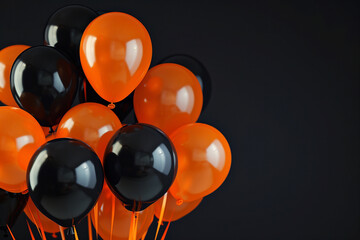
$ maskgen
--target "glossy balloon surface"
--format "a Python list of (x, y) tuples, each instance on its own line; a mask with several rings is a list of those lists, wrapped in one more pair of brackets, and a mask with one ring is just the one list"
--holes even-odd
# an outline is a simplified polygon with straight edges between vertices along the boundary
[(75, 66), (64, 55), (54, 48), (46, 46), (38, 46), (27, 49), (19, 55), (14, 64), (11, 73), (11, 90), (16, 101), (19, 106), (34, 116), (39, 121), (42, 126), (52, 126), (58, 124), (61, 118), (71, 106), (74, 100), (80, 78)]
[(200, 84), (194, 74), (184, 67), (177, 64), (165, 63), (151, 68), (140, 85), (136, 88), (134, 96), (134, 107), (136, 116), (139, 122), (151, 124), (159, 128), (169, 135), (178, 128), (186, 124), (196, 122), (201, 112), (203, 100), (203, 98)]
[(100, 104), (94, 103), (84, 103), (74, 107), (67, 112), (62, 119), (57, 130), (56, 137), (61, 138), (67, 137), (80, 140), (88, 144), (97, 154), (101, 161), (102, 160), (107, 144), (115, 132), (116, 131), (121, 128), (121, 123), (115, 114), (108, 108)]
[(38, 149), (32, 158), (27, 173), (27, 179), (30, 196), (38, 209), (46, 216), (60, 225), (66, 227), (70, 227), (78, 223), (84, 217), (85, 217), (95, 204), (101, 192), (103, 185), (103, 172), (101, 163), (95, 152), (86, 144), (78, 140), (66, 138), (51, 140)]
[(54, 222), (39, 211), (36, 207), (30, 197), (24, 210), (24, 211), (28, 219), (32, 222), (37, 226), (41, 225), (39, 223), (40, 223), (45, 232), (51, 233), (55, 233), (60, 231), (59, 226), (58, 224)]
[[(104, 184), (104, 188), (99, 198), (98, 203), (99, 208), (98, 217), (98, 232), (102, 239), (106, 240), (110, 240), (111, 231), (112, 209), (112, 203), (114, 197), (115, 199), (115, 205), (114, 226), (112, 234), (112, 240), (129, 240), (129, 233), (132, 215), (132, 212), (126, 209), (121, 201), (115, 197), (106, 184)], [(153, 220), (154, 214), (154, 206), (150, 206), (144, 210), (139, 212), (138, 222), (136, 234), (139, 238), (147, 231)], [(95, 223), (95, 212), (91, 210), (91, 218), (93, 223)]]
[(81, 64), (88, 80), (96, 92), (104, 99), (110, 102), (117, 102), (122, 100), (128, 96), (137, 86), (141, 81), (149, 68), (152, 56), (152, 46), (150, 37), (145, 27), (135, 18), (127, 14), (118, 12), (111, 12), (102, 15), (93, 20), (85, 30), (81, 41), (80, 54)]
[(208, 195), (217, 189), (223, 182), (226, 178), (229, 172), (231, 164), (231, 153), (229, 145), (224, 136), (216, 129), (206, 124), (196, 123), (184, 126), (175, 131), (170, 137), (175, 147), (178, 157), (178, 174), (170, 190), (171, 194), (178, 200), (193, 201)]
[[(164, 212), (163, 218), (162, 220), (166, 222), (170, 222), (178, 220), (191, 212), (199, 205), (202, 200), (202, 198), (199, 199), (194, 201), (188, 202), (184, 202), (178, 203), (176, 199), (169, 193), (167, 195), (166, 206)], [(154, 202), (155, 210), (155, 217), (160, 218), (163, 200), (164, 197), (160, 198), (155, 204)]]
[(177, 55), (173, 55), (166, 58), (161, 61), (161, 63), (174, 63), (183, 66), (188, 69), (195, 75), (199, 82), (201, 86), (203, 94), (203, 105), (202, 110), (204, 110), (210, 101), (212, 88), (212, 84), (210, 76), (204, 65), (198, 60), (192, 56), (179, 54)]
[(62, 8), (56, 11), (49, 19), (46, 26), (44, 36), (45, 34), (45, 44), (56, 48), (62, 51), (72, 58), (79, 67), (80, 65), (79, 49), (82, 35), (84, 31), (90, 22), (98, 16), (96, 12), (84, 6), (76, 5), (71, 5)]
[(104, 172), (109, 186), (114, 193), (121, 201), (125, 203), (125, 207), (130, 210), (139, 210), (144, 209), (165, 194), (172, 183), (175, 177), (177, 169), (177, 159), (176, 154), (170, 141), (166, 135), (158, 129), (152, 126), (145, 124), (134, 124), (125, 126), (118, 130), (110, 141), (105, 152), (104, 159)]
[(26, 171), (32, 156), (35, 152), (45, 141), (45, 137), (41, 127), (35, 119), (29, 114), (21, 109), (13, 107), (4, 106), (0, 108), (0, 184), (0, 188), (10, 192), (14, 192), (16, 193), (25, 191), (27, 189), (26, 180)]
[[(18, 217), (21, 213), (26, 205), (28, 200), (28, 194), (16, 193), (11, 193), (6, 191), (2, 189), (0, 189), (0, 228), (7, 228), (8, 225), (11, 228), (14, 224)], [(1, 236), (0, 237), (2, 240)]]
[(9, 106), (19, 107), (15, 101), (11, 91), (10, 84), (10, 74), (12, 66), (14, 62), (18, 56), (20, 54), (30, 46), (22, 45), (13, 45), (5, 48), (0, 51), (0, 101)]

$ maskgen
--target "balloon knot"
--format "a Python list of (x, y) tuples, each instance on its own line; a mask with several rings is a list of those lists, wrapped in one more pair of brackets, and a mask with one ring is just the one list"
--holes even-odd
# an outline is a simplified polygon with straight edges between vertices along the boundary
[(27, 189), (23, 191), (22, 194), (24, 195), (28, 194), (29, 190)]
[(179, 206), (183, 204), (183, 200), (182, 199), (178, 199), (176, 202), (177, 205)]
[(115, 104), (114, 103), (110, 103), (109, 105), (108, 103), (108, 108), (113, 109), (115, 108)]

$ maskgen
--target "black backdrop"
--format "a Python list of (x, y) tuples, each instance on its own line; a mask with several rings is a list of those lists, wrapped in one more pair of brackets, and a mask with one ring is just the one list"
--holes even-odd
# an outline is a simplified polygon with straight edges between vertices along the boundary
[[(228, 178), (220, 189), (205, 199), (193, 213), (171, 225), (167, 239), (360, 239), (359, 126), (359, 10), (356, 1), (292, 1), (248, 1), (242, 4), (235, 1), (152, 1), (148, 0), (56, 1), (0, 1), (0, 48), (13, 44), (40, 45), (43, 41), (43, 30), (48, 17), (58, 8), (73, 3), (84, 4), (96, 10), (128, 12), (138, 18), (147, 28), (152, 38), (154, 51), (153, 64), (166, 56), (177, 53), (189, 54), (201, 60), (208, 69), (213, 81), (213, 93), (209, 104), (198, 120), (217, 127), (228, 138), (233, 154), (233, 164)], [(23, 215), (13, 229), (17, 239), (29, 239)], [(86, 228), (80, 228), (80, 239), (87, 239)]]

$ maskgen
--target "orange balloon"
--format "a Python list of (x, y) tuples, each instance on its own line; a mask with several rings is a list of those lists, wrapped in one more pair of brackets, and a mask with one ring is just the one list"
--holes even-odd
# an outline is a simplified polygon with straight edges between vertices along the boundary
[(0, 101), (1, 101), (5, 104), (11, 106), (18, 107), (18, 106), (13, 97), (10, 86), (10, 74), (12, 66), (18, 55), (28, 48), (29, 48), (29, 46), (23, 45), (12, 45), (1, 50), (0, 53)]
[[(106, 240), (110, 239), (111, 228), (112, 210), (112, 199), (115, 198), (115, 215), (114, 219), (112, 239), (115, 240), (125, 240), (129, 239), (129, 233), (131, 222), (132, 212), (127, 210), (123, 205), (121, 201), (116, 198), (112, 193), (106, 183), (105, 183), (101, 194), (98, 201), (99, 210), (98, 215), (98, 232), (102, 239)], [(147, 230), (151, 224), (153, 220), (154, 212), (154, 206), (152, 205), (144, 210), (139, 212), (138, 224), (137, 231), (137, 237), (140, 238)], [(91, 218), (93, 223), (95, 223), (94, 211), (91, 211)]]
[(59, 124), (56, 135), (56, 138), (62, 138), (66, 137), (78, 139), (86, 143), (92, 147), (102, 161), (106, 146), (112, 136), (121, 126), (120, 120), (118, 118), (109, 108), (97, 103), (82, 103), (69, 110), (63, 117)]
[(134, 108), (136, 116), (139, 122), (151, 124), (159, 128), (169, 135), (175, 130), (180, 127), (187, 124), (196, 122), (201, 112), (203, 100), (203, 96), (200, 84), (194, 74), (184, 67), (177, 64), (169, 63), (164, 63), (156, 66), (150, 69), (142, 82), (136, 89), (134, 95)]
[(39, 226), (41, 222), (41, 224), (45, 232), (54, 233), (59, 232), (59, 225), (48, 218), (44, 215), (38, 210), (33, 202), (29, 196), (29, 199), (27, 205), (24, 210), (25, 213), (28, 218), (29, 219), (37, 226)]
[(41, 127), (37, 121), (28, 113), (21, 109), (13, 107), (3, 106), (5, 107), (0, 107), (0, 185), (1, 188), (7, 191), (16, 193), (25, 191), (27, 189), (26, 178), (26, 170), (33, 154), (45, 141), (45, 137)]
[(178, 200), (193, 201), (208, 195), (217, 189), (223, 182), (226, 178), (229, 172), (231, 164), (231, 151), (228, 143), (224, 136), (216, 129), (206, 124), (198, 123), (194, 123), (182, 127), (175, 131), (170, 137), (174, 145), (178, 158), (178, 172), (170, 191), (173, 196)]
[(142, 80), (149, 68), (152, 56), (152, 46), (149, 34), (144, 26), (135, 18), (127, 14), (118, 12), (111, 12), (102, 15), (93, 20), (84, 31), (81, 41), (80, 48), (80, 58), (82, 67), (87, 78), (94, 89), (101, 97), (110, 102), (117, 102), (122, 100), (130, 94)]
[[(163, 221), (168, 222), (176, 221), (177, 220), (185, 216), (191, 212), (199, 205), (202, 200), (202, 198), (189, 202), (185, 202), (181, 201), (180, 204), (168, 191), (167, 197), (165, 211), (164, 209)], [(159, 220), (163, 201), (163, 197), (154, 203), (155, 207), (155, 215)]]

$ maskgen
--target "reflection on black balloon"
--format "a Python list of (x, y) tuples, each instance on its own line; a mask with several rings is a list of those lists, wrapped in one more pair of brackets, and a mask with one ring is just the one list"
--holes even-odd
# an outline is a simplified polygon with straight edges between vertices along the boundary
[(42, 126), (50, 127), (59, 123), (63, 115), (69, 110), (73, 103), (79, 83), (81, 79), (75, 65), (62, 54), (54, 48), (45, 46), (37, 46), (28, 49), (19, 55), (14, 64), (11, 71), (10, 83), (13, 96), (15, 100), (20, 107), (34, 116)]
[(211, 97), (212, 85), (210, 76), (208, 72), (202, 63), (198, 60), (193, 57), (188, 55), (178, 54), (179, 55), (174, 55), (167, 57), (161, 61), (159, 62), (162, 63), (175, 63), (183, 66), (190, 70), (197, 78), (201, 86), (203, 93), (203, 111), (209, 102)]
[(177, 157), (171, 142), (163, 132), (153, 126), (145, 124), (134, 124), (125, 126), (118, 130), (110, 141), (105, 152), (104, 159), (104, 170), (106, 179), (110, 188), (113, 192), (125, 205), (128, 210), (138, 211), (144, 209), (163, 196), (167, 191), (175, 178), (177, 170)]
[(16, 193), (14, 193), (8, 192), (2, 189), (0, 189), (0, 238), (8, 236), (7, 231), (8, 231), (7, 227), (8, 225), (10, 229), (13, 226), (18, 217), (25, 207), (27, 203), (28, 199), (28, 194)]
[(56, 11), (49, 19), (46, 26), (44, 36), (45, 34), (45, 44), (56, 48), (62, 51), (68, 55), (78, 66), (80, 66), (79, 49), (80, 44), (82, 35), (84, 31), (90, 22), (98, 16), (96, 12), (91, 9), (84, 6), (76, 5), (71, 5), (62, 8)]
[(100, 161), (95, 152), (86, 144), (78, 140), (67, 138), (60, 138), (48, 142), (38, 149), (31, 160), (27, 173), (27, 179), (30, 196), (38, 209), (49, 218), (60, 225), (65, 227), (69, 227), (77, 223), (88, 214), (95, 204), (102, 190), (104, 178), (102, 166)]

